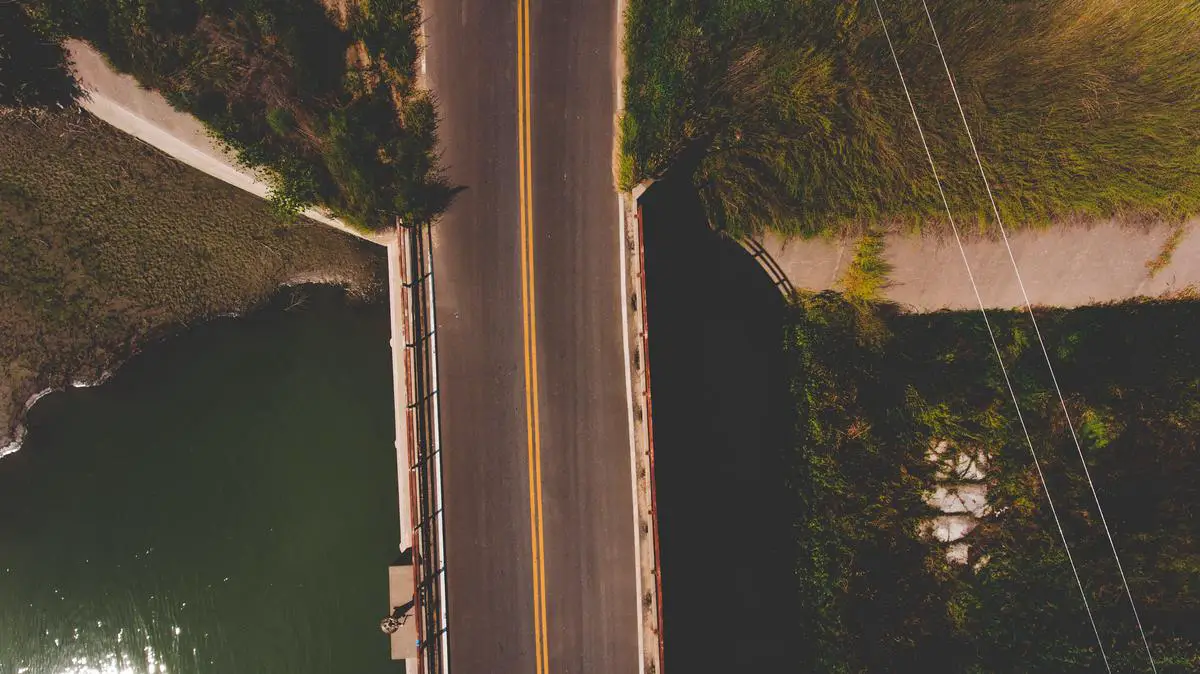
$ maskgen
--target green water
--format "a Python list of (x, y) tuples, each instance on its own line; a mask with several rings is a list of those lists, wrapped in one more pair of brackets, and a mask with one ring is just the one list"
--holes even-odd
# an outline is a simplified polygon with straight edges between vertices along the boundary
[(397, 673), (377, 623), (387, 611), (387, 566), (396, 558), (397, 521), (391, 378), (386, 305), (349, 306), (336, 290), (307, 288), (301, 310), (266, 310), (246, 319), (221, 319), (146, 350), (102, 386), (48, 395), (31, 412), (23, 450), (0, 461), (0, 674), (251, 673)]

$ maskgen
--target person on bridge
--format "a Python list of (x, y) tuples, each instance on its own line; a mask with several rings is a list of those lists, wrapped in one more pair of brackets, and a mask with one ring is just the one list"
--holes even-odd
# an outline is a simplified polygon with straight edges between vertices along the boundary
[(391, 634), (395, 632), (407, 622), (411, 610), (415, 604), (415, 599), (412, 599), (402, 606), (394, 607), (392, 614), (382, 620), (380, 624), (381, 630), (387, 634)]

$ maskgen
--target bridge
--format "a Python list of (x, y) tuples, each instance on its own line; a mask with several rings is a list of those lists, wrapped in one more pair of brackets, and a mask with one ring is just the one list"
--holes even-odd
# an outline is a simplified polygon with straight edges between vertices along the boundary
[(652, 576), (642, 575), (645, 540), (639, 531), (633, 381), (641, 371), (631, 362), (629, 293), (622, 205), (614, 185), (612, 162), (618, 81), (619, 17), (615, 3), (579, 1), (425, 0), (426, 84), (438, 96), (443, 159), (452, 182), (467, 186), (432, 230), (430, 259), (437, 289), (433, 296), (444, 513), (447, 642), (443, 672), (637, 672), (658, 670), (657, 628), (647, 631), (643, 602)]

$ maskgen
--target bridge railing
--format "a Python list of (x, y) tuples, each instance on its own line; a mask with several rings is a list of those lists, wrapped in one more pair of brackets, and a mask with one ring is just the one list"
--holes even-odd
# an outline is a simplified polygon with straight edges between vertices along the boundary
[(402, 300), (405, 348), (405, 370), (408, 406), (405, 412), (408, 436), (410, 493), (413, 524), (414, 607), (418, 623), (418, 671), (428, 674), (448, 674), (449, 669), (442, 464), (442, 451), (440, 439), (440, 399), (438, 389), (437, 333), (434, 300), (434, 275), (430, 227), (397, 227), (404, 289)]

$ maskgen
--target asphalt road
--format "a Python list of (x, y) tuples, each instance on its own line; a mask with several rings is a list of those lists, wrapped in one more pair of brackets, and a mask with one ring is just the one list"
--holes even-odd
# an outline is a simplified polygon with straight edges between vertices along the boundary
[(532, 0), (526, 31), (521, 0), (425, 0), (428, 79), (440, 103), (442, 155), (452, 181), (467, 187), (435, 227), (434, 240), (444, 476), (450, 665), (455, 674), (526, 672), (636, 672), (639, 661), (633, 504), (622, 330), (617, 201), (611, 172), (615, 4), (593, 0)]

